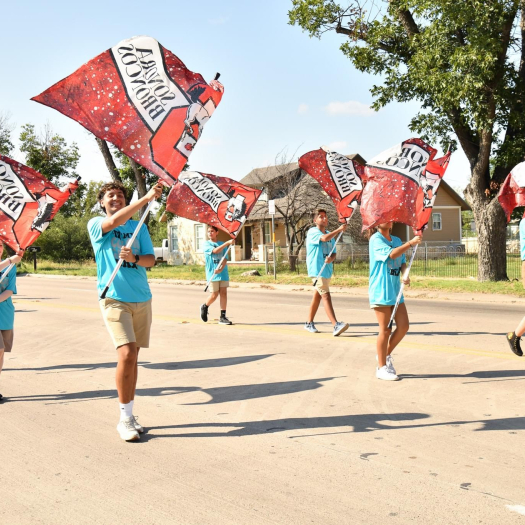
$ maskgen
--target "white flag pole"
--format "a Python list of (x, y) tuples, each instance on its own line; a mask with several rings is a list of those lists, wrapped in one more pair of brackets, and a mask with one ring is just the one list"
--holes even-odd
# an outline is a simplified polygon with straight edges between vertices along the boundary
[[(132, 236), (126, 244), (126, 248), (131, 248), (144, 222), (152, 207), (156, 200), (149, 201), (149, 203), (138, 224)], [(100, 300), (105, 298), (110, 286), (117, 274), (124, 260), (120, 258), (112, 274), (101, 295), (100, 296)]]
[(2, 282), (4, 279), (15, 265), (16, 264), (11, 262), (9, 266), (8, 266), (3, 274), (0, 278), (0, 282)]
[[(400, 291), (399, 291), (393, 311), (388, 326), (389, 329), (391, 329), (394, 321), (395, 315), (397, 311), (404, 288), (404, 283), (401, 283)], [(418, 244), (416, 244), (413, 250), (408, 266), (405, 271), (403, 278), (405, 280), (407, 279), (418, 248)]]

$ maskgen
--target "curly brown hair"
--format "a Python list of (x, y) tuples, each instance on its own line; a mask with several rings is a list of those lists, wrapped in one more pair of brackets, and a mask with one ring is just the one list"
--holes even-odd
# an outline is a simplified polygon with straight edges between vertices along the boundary
[[(128, 192), (127, 189), (122, 182), (116, 181), (112, 181), (101, 186), (99, 190), (97, 198), (100, 203), (100, 202), (108, 191), (113, 190), (120, 190), (123, 194), (127, 205), (129, 202)], [(105, 208), (100, 204), (101, 207), (104, 212), (106, 212)]]

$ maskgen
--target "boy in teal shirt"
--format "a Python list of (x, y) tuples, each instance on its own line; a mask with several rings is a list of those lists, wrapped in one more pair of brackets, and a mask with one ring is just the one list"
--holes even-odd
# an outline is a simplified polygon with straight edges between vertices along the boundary
[(218, 230), (215, 226), (209, 225), (207, 231), (209, 240), (205, 242), (204, 248), (206, 275), (207, 282), (211, 279), (210, 286), (212, 287), (210, 296), (206, 302), (201, 307), (200, 311), (201, 319), (206, 323), (208, 319), (208, 308), (220, 295), (220, 306), (221, 312), (219, 324), (230, 325), (233, 323), (226, 317), (227, 299), (227, 289), (229, 286), (229, 276), (226, 258), (222, 261), (227, 248), (235, 243), (235, 238), (225, 242), (217, 241)]

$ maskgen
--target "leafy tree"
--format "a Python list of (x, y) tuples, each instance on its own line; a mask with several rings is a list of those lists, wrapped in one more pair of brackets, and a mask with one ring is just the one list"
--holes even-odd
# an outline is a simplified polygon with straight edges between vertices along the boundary
[(81, 155), (75, 142), (68, 146), (64, 138), (54, 133), (48, 124), (46, 125), (42, 134), (38, 135), (35, 130), (35, 126), (31, 124), (22, 125), (22, 131), (20, 135), (20, 150), (26, 154), (26, 164), (39, 172), (54, 184), (58, 184), (60, 177), (74, 177), (77, 175), (75, 171)]
[(9, 115), (5, 113), (0, 113), (0, 154), (8, 156), (12, 154), (14, 147), (13, 143), (11, 141), (11, 134), (13, 130), (13, 126), (10, 122)]
[(288, 22), (298, 25), (312, 37), (319, 37), (330, 30), (347, 38), (340, 48), (358, 70), (379, 76), (383, 84), (373, 86), (371, 91), (375, 99), (373, 107), (377, 110), (391, 102), (419, 101), (423, 109), (412, 118), (410, 129), (427, 141), (440, 143), (443, 149), (461, 147), (470, 163), (471, 177), (464, 194), (473, 208), (479, 243), (479, 281), (507, 279), (506, 268), (505, 216), (496, 198), (499, 187), (513, 166), (523, 159), (525, 151), (525, 50), (522, 42), (525, 32), (525, 0), (508, 0), (451, 2), (447, 0), (391, 0), (381, 3), (361, 4), (355, 1), (342, 5), (334, 0), (293, 0)]

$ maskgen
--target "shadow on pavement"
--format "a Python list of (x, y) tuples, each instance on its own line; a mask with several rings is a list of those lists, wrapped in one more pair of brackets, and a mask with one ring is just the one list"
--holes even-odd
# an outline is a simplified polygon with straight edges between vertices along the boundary
[[(273, 383), (244, 385), (204, 389), (199, 387), (173, 387), (139, 388), (135, 391), (138, 397), (157, 397), (175, 395), (191, 392), (201, 392), (211, 397), (208, 401), (197, 403), (183, 403), (187, 405), (204, 405), (246, 400), (297, 393), (317, 389), (323, 386), (322, 383), (337, 378), (329, 377), (325, 378)], [(55, 393), (23, 396), (9, 396), (8, 401), (13, 402), (42, 402), (63, 403), (103, 399), (113, 399), (118, 397), (115, 389), (109, 390), (99, 390), (79, 392), (60, 392)]]
[[(232, 357), (212, 359), (189, 361), (159, 363), (139, 362), (139, 366), (144, 368), (160, 370), (170, 370), (175, 369), (179, 370), (188, 369), (223, 367), (248, 363), (271, 357), (279, 354), (263, 354), (261, 355)], [(83, 363), (56, 365), (34, 368), (5, 368), (4, 371), (40, 371), (38, 372), (63, 370), (64, 371), (88, 371), (98, 369), (116, 368), (116, 361), (103, 363)]]
[(446, 374), (448, 373), (440, 374), (398, 374), (400, 379), (436, 379), (447, 378), (480, 379), (483, 381), (469, 381), (465, 384), (484, 382), (484, 380), (519, 379), (525, 379), (525, 370), (492, 370), (490, 371), (478, 371), (467, 374)]

